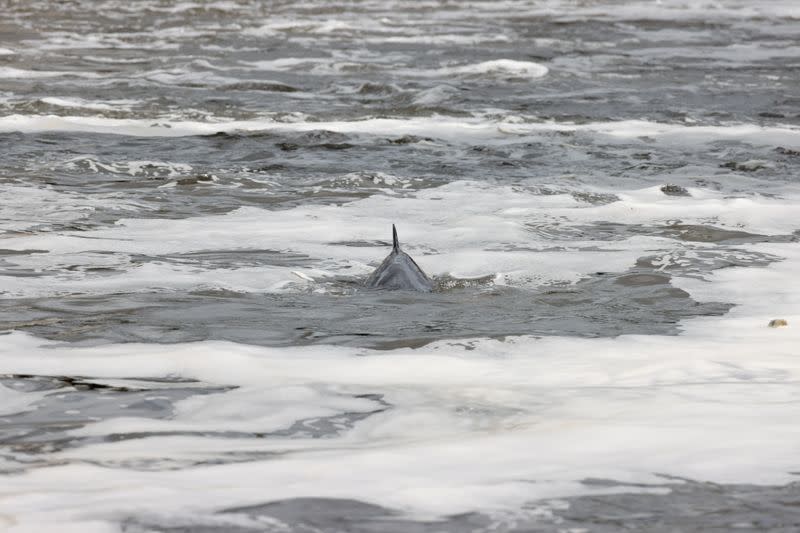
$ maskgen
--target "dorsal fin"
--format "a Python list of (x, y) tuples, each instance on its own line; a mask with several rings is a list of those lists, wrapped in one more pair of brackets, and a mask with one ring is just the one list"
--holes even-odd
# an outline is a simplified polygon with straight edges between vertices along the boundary
[(393, 250), (372, 273), (365, 282), (365, 287), (377, 289), (388, 289), (411, 290), (423, 292), (431, 292), (434, 288), (434, 284), (410, 256), (401, 251), (396, 227), (393, 223), (392, 227), (393, 239)]

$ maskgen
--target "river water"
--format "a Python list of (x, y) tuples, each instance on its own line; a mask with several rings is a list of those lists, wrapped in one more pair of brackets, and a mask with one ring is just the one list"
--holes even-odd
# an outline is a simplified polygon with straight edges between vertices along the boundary
[[(68, 0), (1, 3), (0, 45), (0, 529), (15, 532), (429, 532), (798, 531), (799, 526), (800, 387), (800, 7), (795, 1), (753, 1), (321, 2)], [(393, 223), (406, 250), (437, 283), (431, 294), (367, 290), (362, 283), (390, 250)]]

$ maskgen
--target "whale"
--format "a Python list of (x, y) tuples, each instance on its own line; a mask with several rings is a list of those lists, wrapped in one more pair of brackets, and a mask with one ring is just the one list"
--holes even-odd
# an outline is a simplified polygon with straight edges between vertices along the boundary
[(365, 283), (366, 288), (393, 290), (410, 290), (422, 292), (431, 292), (435, 285), (410, 256), (401, 250), (395, 225), (393, 223), (392, 227), (393, 239), (393, 248), (391, 252), (367, 279)]

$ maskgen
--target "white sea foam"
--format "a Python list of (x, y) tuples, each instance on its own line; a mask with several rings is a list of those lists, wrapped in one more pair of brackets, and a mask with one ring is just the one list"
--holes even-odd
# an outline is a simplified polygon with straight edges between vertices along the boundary
[[(195, 38), (214, 33), (213, 29), (200, 30), (183, 27), (169, 27), (158, 29), (151, 29), (146, 32), (79, 33), (73, 32), (49, 32), (43, 38), (26, 41), (37, 49), (50, 51), (67, 50), (102, 50), (106, 49), (123, 50), (175, 50), (181, 46), (176, 40)], [(118, 4), (112, 9), (119, 10), (122, 5)], [(117, 11), (116, 15), (122, 14)]]
[(247, 63), (248, 65), (256, 69), (271, 71), (283, 71), (292, 70), (301, 66), (321, 64), (331, 61), (331, 59), (326, 57), (289, 57), (287, 58), (281, 58), (270, 60), (265, 60)]
[(101, 56), (87, 55), (82, 57), (82, 59), (91, 62), (105, 64), (144, 64), (148, 63), (152, 60), (148, 57), (138, 58), (118, 58)]
[(24, 69), (20, 69), (13, 67), (0, 67), (0, 78), (5, 78), (18, 80), (21, 79), (34, 79), (45, 78), (68, 77), (91, 78), (100, 78), (100, 75), (92, 72), (80, 71), (41, 71)]
[[(292, 290), (297, 278), (289, 267), (202, 270), (195, 267), (167, 262), (148, 263), (122, 272), (87, 277), (84, 269), (63, 269), (82, 255), (90, 264), (95, 256), (86, 253), (99, 250), (125, 255), (135, 254), (158, 255), (227, 249), (277, 249), (324, 259), (318, 269), (303, 272), (314, 279), (337, 274), (366, 275), (386, 250), (335, 245), (331, 242), (385, 238), (397, 217), (408, 221), (401, 230), (409, 251), (428, 250), (429, 255), (416, 255), (421, 265), (432, 274), (449, 273), (466, 277), (503, 273), (502, 282), (521, 285), (577, 280), (601, 264), (608, 270), (623, 270), (632, 264), (645, 243), (632, 243), (624, 252), (617, 246), (582, 254), (580, 248), (595, 245), (570, 242), (572, 250), (552, 255), (535, 249), (557, 244), (537, 242), (523, 226), (533, 219), (513, 210), (515, 206), (538, 206), (581, 205), (569, 196), (536, 196), (506, 188), (463, 182), (418, 192), (415, 196), (400, 199), (389, 196), (375, 196), (340, 206), (304, 206), (278, 212), (246, 207), (224, 215), (176, 220), (140, 219), (122, 220), (113, 228), (88, 231), (20, 236), (4, 241), (5, 248), (49, 250), (46, 254), (14, 258), (20, 268), (33, 268), (54, 274), (33, 279), (1, 276), (5, 296), (106, 292), (116, 286), (131, 290), (152, 290), (158, 288), (224, 287), (228, 289), (252, 292)], [(105, 255), (98, 267), (109, 267)], [(505, 206), (511, 214), (496, 213)], [(369, 228), (384, 228), (380, 234)], [(442, 220), (442, 212), (452, 213)], [(514, 251), (514, 246), (528, 249)]]
[(297, 71), (317, 75), (334, 75), (350, 71), (383, 70), (391, 70), (397, 65), (406, 63), (410, 58), (405, 52), (392, 52), (378, 53), (365, 49), (347, 50), (331, 50), (328, 56), (304, 57), (287, 57), (256, 61), (241, 61), (229, 70)]
[(488, 142), (521, 142), (524, 138), (561, 132), (586, 132), (604, 136), (607, 141), (619, 140), (634, 141), (639, 137), (653, 138), (670, 144), (692, 146), (702, 143), (724, 140), (746, 142), (756, 146), (781, 146), (800, 149), (800, 128), (793, 125), (763, 126), (752, 124), (735, 124), (712, 126), (662, 123), (644, 120), (627, 120), (579, 124), (550, 121), (525, 121), (523, 117), (509, 117), (504, 120), (477, 118), (457, 118), (436, 116), (405, 119), (395, 118), (369, 118), (347, 121), (279, 121), (269, 118), (239, 121), (221, 118), (206, 121), (170, 120), (115, 119), (103, 117), (89, 117), (17, 114), (0, 117), (0, 132), (17, 131), (27, 133), (47, 131), (75, 131), (137, 136), (166, 136), (208, 135), (220, 132), (251, 131), (302, 131), (325, 130), (344, 133), (380, 135), (401, 135), (408, 134), (440, 138), (455, 143), (480, 140)]
[(367, 187), (371, 184), (391, 188), (397, 187), (402, 188), (408, 188), (416, 181), (420, 181), (420, 178), (410, 178), (379, 172), (357, 172), (353, 173), (348, 173), (335, 181), (351, 184), (359, 184), (360, 186)]
[(254, 69), (272, 71), (303, 71), (313, 74), (329, 75), (351, 70), (383, 69), (395, 75), (400, 74), (412, 77), (446, 77), (450, 76), (496, 78), (534, 79), (545, 76), (548, 72), (548, 67), (535, 62), (507, 59), (496, 59), (473, 64), (449, 65), (438, 68), (409, 68), (398, 65), (405, 65), (409, 58), (406, 54), (397, 52), (378, 55), (373, 53), (360, 51), (344, 53), (340, 51), (332, 51), (330, 57), (289, 57), (241, 63)]
[[(48, 252), (14, 258), (15, 265), (49, 274), (33, 278), (0, 276), (5, 297), (40, 296), (71, 293), (104, 293), (117, 286), (129, 291), (163, 289), (220, 288), (248, 292), (276, 292), (297, 290), (296, 268), (279, 266), (256, 268), (246, 265), (216, 269), (172, 261), (157, 261), (127, 268), (124, 257), (136, 254), (162, 256), (212, 250), (251, 249), (279, 250), (318, 258), (318, 267), (299, 272), (316, 280), (336, 275), (367, 275), (387, 251), (381, 248), (342, 246), (339, 241), (386, 239), (392, 223), (402, 219), (401, 240), (423, 268), (432, 275), (451, 274), (460, 277), (495, 275), (497, 283), (524, 286), (576, 281), (597, 270), (625, 271), (642, 255), (700, 250), (713, 245), (679, 242), (659, 237), (634, 237), (621, 241), (598, 242), (547, 236), (547, 228), (565, 229), (605, 221), (641, 225), (669, 226), (677, 221), (761, 234), (786, 235), (797, 229), (798, 195), (780, 199), (755, 196), (732, 198), (704, 189), (691, 189), (692, 196), (678, 199), (664, 195), (657, 187), (616, 193), (620, 201), (595, 206), (576, 200), (570, 193), (541, 195), (517, 188), (463, 181), (396, 197), (392, 195), (376, 195), (339, 206), (309, 205), (274, 212), (248, 206), (223, 215), (171, 220), (127, 218), (113, 227), (87, 231), (21, 235), (5, 239), (2, 247), (14, 250), (44, 250)], [(118, 269), (101, 275), (86, 275), (95, 260), (98, 267)], [(108, 265), (108, 255), (91, 255), (99, 250), (112, 253), (120, 263)], [(17, 211), (25, 211), (26, 202), (21, 200)]]
[(138, 103), (140, 101), (127, 99), (117, 100), (113, 100), (102, 102), (89, 101), (81, 98), (51, 97), (45, 97), (40, 100), (44, 103), (65, 108), (77, 108), (101, 111), (129, 110), (131, 105)]
[(157, 5), (147, 5), (146, 9), (151, 11), (173, 13), (183, 13), (194, 10), (205, 11), (223, 11), (228, 12), (241, 10), (245, 8), (236, 2), (228, 1), (215, 1), (213, 2), (178, 2), (167, 6)]
[(389, 43), (406, 44), (410, 43), (436, 45), (473, 45), (489, 43), (498, 43), (511, 42), (510, 35), (485, 33), (442, 33), (438, 32), (426, 33), (409, 31), (410, 35), (383, 35), (366, 37), (364, 41), (370, 43)]
[[(123, 255), (111, 259), (83, 253), (79, 259), (70, 264), (68, 259), (74, 259), (75, 255), (67, 254), (44, 261), (19, 259), (16, 263), (23, 267), (28, 264), (36, 263), (51, 270), (70, 269), (33, 278), (23, 278), (12, 275), (2, 276), (3, 286), (0, 297), (13, 297), (27, 294), (39, 296), (81, 294), (108, 294), (116, 291), (135, 292), (146, 292), (172, 290), (224, 289), (249, 293), (266, 292), (282, 292), (291, 289), (297, 282), (289, 270), (270, 266), (210, 269), (158, 261), (132, 267), (127, 262), (128, 258)], [(121, 272), (105, 272), (99, 275), (86, 275), (86, 270), (119, 267)], [(330, 273), (324, 270), (307, 269), (308, 276), (323, 278)]]
[(392, 33), (396, 30), (382, 21), (368, 16), (352, 16), (345, 18), (322, 17), (316, 18), (302, 18), (271, 16), (267, 22), (259, 26), (245, 29), (243, 34), (259, 37), (289, 37), (312, 34), (319, 37), (336, 36), (370, 33)]
[(94, 172), (106, 172), (133, 176), (148, 177), (171, 178), (186, 174), (192, 170), (192, 166), (185, 163), (149, 160), (133, 160), (113, 162), (102, 162), (90, 155), (82, 155), (70, 159), (64, 162), (63, 166), (68, 169), (84, 169)]
[(531, 79), (543, 77), (548, 73), (548, 68), (541, 64), (528, 61), (523, 61), (507, 59), (498, 59), (474, 64), (449, 67), (444, 67), (435, 72), (439, 74), (474, 75), (502, 76), (507, 77), (526, 78)]

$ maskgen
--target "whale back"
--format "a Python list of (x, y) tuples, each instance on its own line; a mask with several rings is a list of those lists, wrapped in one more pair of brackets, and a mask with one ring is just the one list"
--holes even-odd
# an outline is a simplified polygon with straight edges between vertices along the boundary
[(410, 256), (401, 250), (395, 226), (393, 224), (393, 248), (391, 253), (386, 257), (378, 268), (366, 280), (365, 285), (370, 288), (394, 290), (413, 290), (423, 292), (430, 292), (433, 287), (433, 283)]

